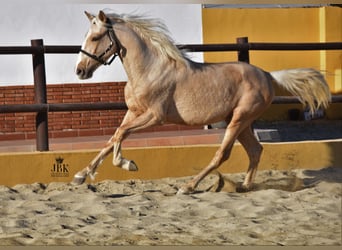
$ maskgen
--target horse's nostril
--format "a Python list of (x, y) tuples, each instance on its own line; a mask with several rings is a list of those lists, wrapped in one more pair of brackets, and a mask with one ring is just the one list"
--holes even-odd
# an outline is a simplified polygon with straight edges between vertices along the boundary
[(76, 70), (76, 74), (78, 75), (82, 75), (84, 71), (82, 69), (78, 68)]

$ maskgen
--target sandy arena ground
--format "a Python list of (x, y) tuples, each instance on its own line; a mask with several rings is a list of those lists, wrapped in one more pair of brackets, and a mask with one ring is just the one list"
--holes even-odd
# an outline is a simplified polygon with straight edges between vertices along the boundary
[(191, 177), (177, 178), (169, 178), (158, 180), (105, 181), (77, 186), (65, 183), (18, 185), (12, 187), (0, 186), (0, 245), (151, 245), (342, 245), (341, 232), (341, 198), (342, 168), (330, 168), (318, 170), (259, 171), (254, 190), (246, 193), (239, 192), (239, 186), (245, 174), (213, 174), (207, 177), (198, 188), (196, 193), (191, 195), (176, 195), (178, 188)]

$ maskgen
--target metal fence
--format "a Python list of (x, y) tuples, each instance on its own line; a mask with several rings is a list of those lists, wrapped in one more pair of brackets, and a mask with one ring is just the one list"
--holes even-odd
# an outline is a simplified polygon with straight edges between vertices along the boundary
[[(23, 54), (31, 54), (33, 66), (35, 104), (22, 104), (0, 105), (0, 113), (37, 112), (36, 117), (36, 147), (37, 151), (49, 151), (48, 125), (48, 112), (82, 111), (101, 110), (124, 110), (128, 108), (125, 103), (107, 103), (102, 102), (98, 103), (47, 103), (45, 63), (45, 54), (68, 54), (79, 53), (81, 46), (58, 46), (44, 45), (41, 38), (36, 40), (31, 40), (31, 46), (14, 46), (0, 47), (0, 54), (14, 55)], [(342, 50), (342, 42), (322, 43), (249, 43), (247, 37), (237, 38), (235, 44), (208, 44), (176, 45), (181, 49), (191, 52), (208, 52), (231, 51), (238, 51), (238, 61), (249, 62), (249, 50), (277, 50), (281, 51), (306, 50)], [(276, 96), (272, 103), (275, 104), (299, 103), (298, 97), (280, 96)], [(331, 102), (342, 102), (342, 95), (334, 95)]]

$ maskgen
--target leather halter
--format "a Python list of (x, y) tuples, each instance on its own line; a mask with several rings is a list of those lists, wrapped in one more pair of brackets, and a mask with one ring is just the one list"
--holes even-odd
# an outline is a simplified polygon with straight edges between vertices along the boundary
[(111, 42), (110, 43), (106, 50), (98, 56), (94, 54), (92, 54), (82, 49), (80, 49), (80, 52), (95, 60), (104, 65), (110, 65), (114, 60), (117, 56), (119, 56), (118, 52), (115, 52), (111, 58), (107, 61), (106, 61), (102, 58), (111, 50), (114, 45), (114, 43), (117, 47), (118, 48), (117, 51), (120, 51), (120, 43), (117, 38), (112, 27), (110, 28), (108, 28), (107, 32), (106, 32), (109, 37)]

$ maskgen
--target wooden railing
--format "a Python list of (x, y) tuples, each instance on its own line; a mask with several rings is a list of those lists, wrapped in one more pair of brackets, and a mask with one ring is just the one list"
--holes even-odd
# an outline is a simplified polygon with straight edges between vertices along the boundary
[[(22, 104), (0, 105), (0, 113), (36, 112), (36, 147), (37, 151), (49, 151), (48, 125), (48, 112), (82, 111), (99, 110), (123, 110), (127, 109), (126, 103), (65, 103), (61, 104), (47, 103), (46, 86), (45, 54), (71, 54), (79, 52), (81, 46), (54, 46), (44, 45), (41, 38), (36, 40), (31, 40), (31, 46), (22, 46), (0, 47), (0, 54), (32, 54), (34, 82), (34, 88), (35, 104)], [(177, 45), (179, 49), (183, 49), (191, 52), (238, 51), (238, 61), (249, 62), (249, 50), (278, 50), (282, 51), (287, 50), (342, 50), (342, 42), (322, 43), (249, 43), (247, 37), (237, 38), (237, 44), (207, 44)], [(298, 97), (278, 96), (273, 99), (273, 104), (299, 103)], [(331, 102), (342, 102), (342, 95), (334, 95)]]

